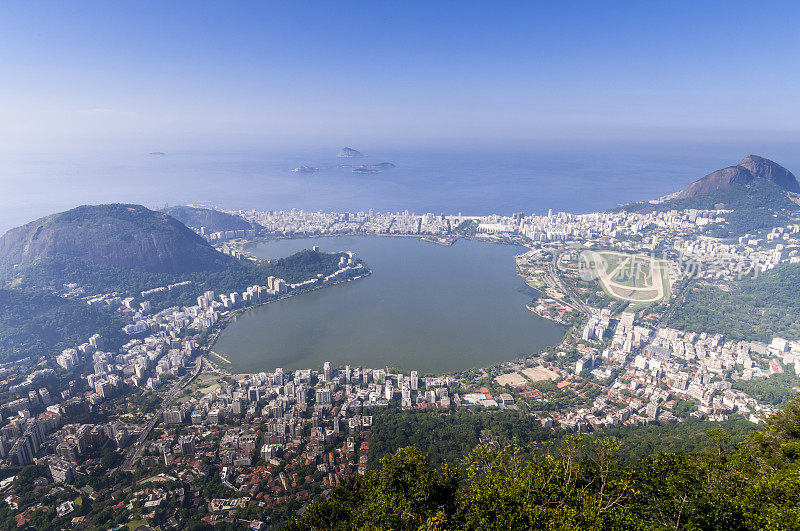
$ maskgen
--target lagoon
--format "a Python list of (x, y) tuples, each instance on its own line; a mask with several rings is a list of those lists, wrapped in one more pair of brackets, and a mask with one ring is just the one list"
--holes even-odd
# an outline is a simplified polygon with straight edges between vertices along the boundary
[(303, 294), (249, 310), (227, 325), (213, 349), (233, 362), (229, 369), (235, 372), (259, 372), (281, 367), (285, 369), (320, 368), (326, 360), (337, 366), (349, 365), (375, 368), (392, 367), (429, 373), (453, 372), (515, 359), (522, 354), (535, 352), (561, 341), (565, 328), (529, 312), (525, 307), (535, 293), (516, 274), (514, 256), (526, 250), (520, 247), (461, 240), (449, 247), (404, 237), (348, 236), (268, 241), (254, 245), (249, 251), (261, 258), (275, 258), (317, 245), (323, 251), (354, 251), (372, 270), (370, 277)]

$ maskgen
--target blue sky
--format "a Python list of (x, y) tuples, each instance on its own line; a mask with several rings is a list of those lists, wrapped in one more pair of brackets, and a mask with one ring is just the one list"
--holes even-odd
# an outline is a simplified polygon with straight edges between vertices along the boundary
[(358, 144), (365, 139), (428, 143), (467, 140), (621, 138), (795, 138), (800, 128), (800, 8), (790, 3), (720, 2), (321, 2), (27, 2), (5, 2), (0, 9), (0, 146), (4, 149), (70, 148), (88, 144), (193, 147), (315, 143)]

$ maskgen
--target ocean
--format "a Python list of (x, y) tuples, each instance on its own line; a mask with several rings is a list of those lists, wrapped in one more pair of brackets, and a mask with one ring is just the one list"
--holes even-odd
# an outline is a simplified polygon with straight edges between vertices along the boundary
[[(83, 204), (114, 202), (139, 203), (154, 209), (170, 204), (196, 203), (229, 208), (277, 210), (294, 209), (341, 211), (377, 210), (472, 214), (546, 213), (548, 209), (581, 213), (607, 209), (623, 203), (650, 199), (674, 192), (711, 171), (734, 164), (749, 153), (765, 155), (791, 169), (800, 170), (800, 155), (791, 144), (757, 146), (752, 143), (665, 143), (657, 142), (615, 143), (598, 141), (591, 144), (558, 142), (511, 145), (484, 145), (399, 147), (393, 146), (352, 145), (367, 155), (362, 158), (337, 158), (339, 144), (319, 148), (218, 152), (166, 151), (166, 156), (158, 157), (137, 151), (55, 154), (0, 154), (0, 232), (48, 214)], [(341, 164), (392, 162), (397, 166), (377, 174), (356, 174)], [(299, 174), (289, 171), (302, 164), (320, 168), (317, 173)]]

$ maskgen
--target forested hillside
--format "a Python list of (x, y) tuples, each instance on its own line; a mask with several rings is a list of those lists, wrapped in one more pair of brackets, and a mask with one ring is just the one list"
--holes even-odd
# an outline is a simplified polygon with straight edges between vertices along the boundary
[(686, 529), (752, 530), (761, 529), (787, 530), (800, 528), (800, 399), (796, 399), (769, 420), (765, 428), (749, 435), (742, 443), (730, 445), (730, 434), (721, 428), (707, 432), (708, 443), (701, 451), (652, 454), (628, 464), (621, 458), (621, 443), (617, 438), (572, 436), (562, 439), (556, 448), (542, 456), (521, 445), (510, 445), (496, 451), (479, 446), (457, 467), (445, 465), (434, 468), (425, 454), (409, 446), (381, 459), (381, 468), (350, 479), (346, 484), (335, 489), (326, 500), (310, 507), (303, 517), (288, 524), (287, 529), (630, 529), (653, 530)]
[[(482, 440), (492, 441), (500, 445), (523, 444), (541, 453), (557, 446), (566, 433), (542, 427), (539, 420), (519, 411), (476, 411), (464, 409), (451, 412), (431, 411), (402, 411), (392, 408), (375, 411), (370, 441), (369, 462), (373, 468), (377, 467), (381, 458), (407, 446), (413, 446), (426, 455), (434, 467), (446, 463), (456, 467)], [(656, 424), (645, 426), (626, 426), (606, 429), (589, 435), (590, 438), (612, 436), (621, 440), (620, 457), (626, 462), (632, 462), (651, 453), (666, 452), (690, 452), (700, 450), (711, 444), (705, 433), (710, 429), (723, 428), (735, 443), (740, 442), (757, 427), (740, 416), (723, 422), (702, 421), (694, 418), (679, 424)]]
[[(327, 275), (337, 270), (341, 255), (304, 250), (287, 257), (266, 262), (232, 261), (225, 270), (174, 275), (129, 271), (109, 268), (89, 267), (82, 262), (60, 261), (37, 265), (36, 271), (46, 279), (57, 278), (63, 283), (73, 281), (87, 288), (89, 292), (119, 291), (137, 297), (141, 291), (184, 280), (191, 280), (192, 284), (176, 289), (152, 294), (148, 296), (154, 310), (195, 304), (197, 296), (208, 290), (224, 293), (243, 290), (252, 285), (266, 285), (269, 275), (281, 278), (291, 283), (303, 281), (319, 275)], [(43, 291), (28, 291), (0, 288), (0, 360), (17, 359), (27, 356), (56, 353), (64, 348), (77, 346), (96, 333), (103, 335), (109, 347), (116, 348), (124, 342), (123, 326), (127, 323), (121, 316), (103, 308), (92, 307), (82, 301), (65, 299)]]
[(693, 331), (701, 330), (710, 333), (722, 333), (730, 340), (753, 340), (768, 342), (774, 337), (800, 337), (800, 264), (785, 264), (752, 278), (748, 278), (732, 283), (730, 291), (725, 291), (713, 286), (700, 286), (692, 288), (685, 300), (678, 305), (668, 325), (675, 328)]
[(693, 209), (710, 210), (719, 208), (732, 211), (724, 213), (725, 223), (710, 225), (706, 232), (709, 236), (720, 237), (732, 237), (754, 232), (786, 224), (790, 219), (788, 214), (797, 212), (800, 207), (790, 199), (786, 191), (771, 181), (760, 179), (745, 183), (735, 183), (725, 188), (711, 191), (697, 196), (677, 198), (661, 203), (655, 204), (647, 202), (625, 205), (619, 209), (644, 213), (648, 212)]
[(107, 310), (93, 307), (81, 301), (69, 300), (46, 293), (33, 293), (14, 290), (0, 289), (0, 362), (23, 358), (30, 355), (54, 354), (67, 347), (74, 347), (87, 341), (90, 336), (96, 333), (101, 333), (109, 347), (117, 347), (122, 344), (123, 336), (122, 327), (126, 324), (124, 320)]
[(152, 211), (140, 205), (126, 204), (108, 204), (104, 205), (86, 205), (42, 218), (10, 230), (0, 238), (0, 264), (11, 278), (23, 276), (27, 269), (36, 268), (38, 263), (60, 260), (71, 262), (79, 261), (99, 268), (152, 273), (173, 274), (224, 270), (234, 259), (217, 251), (197, 234), (177, 220), (163, 213)]

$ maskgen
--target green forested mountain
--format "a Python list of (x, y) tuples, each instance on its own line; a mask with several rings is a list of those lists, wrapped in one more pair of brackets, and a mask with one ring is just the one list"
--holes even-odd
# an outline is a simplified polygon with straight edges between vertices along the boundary
[(799, 211), (800, 207), (793, 199), (800, 190), (800, 185), (794, 175), (785, 168), (770, 160), (750, 154), (736, 165), (715, 171), (694, 182), (668, 200), (658, 203), (643, 202), (628, 204), (619, 209), (645, 213), (661, 211), (693, 209), (704, 210), (722, 209), (732, 211), (724, 213), (725, 223), (709, 225), (706, 234), (717, 237), (733, 237), (785, 224), (789, 218), (787, 213)]
[(337, 269), (340, 255), (304, 250), (287, 258), (265, 262), (239, 260), (219, 252), (189, 228), (167, 214), (152, 211), (137, 205), (112, 204), (80, 207), (46, 217), (9, 231), (0, 240), (0, 338), (0, 359), (22, 358), (28, 355), (47, 354), (82, 343), (95, 333), (100, 333), (115, 344), (121, 341), (123, 319), (108, 310), (90, 307), (82, 301), (68, 300), (49, 294), (69, 283), (76, 283), (90, 293), (117, 292), (122, 295), (138, 297), (141, 292), (188, 279), (192, 283), (179, 289), (152, 294), (149, 299), (156, 310), (175, 305), (194, 305), (198, 295), (208, 290), (224, 293), (243, 290), (255, 284), (265, 285), (269, 276), (278, 277), (292, 283), (331, 273)]
[[(9, 231), (0, 240), (0, 280), (8, 286), (35, 289), (60, 289), (64, 283), (75, 283), (91, 291), (101, 292), (118, 291), (133, 294), (175, 282), (190, 280), (205, 289), (226, 292), (243, 289), (254, 284), (265, 284), (268, 276), (273, 275), (291, 282), (305, 280), (317, 274), (328, 274), (335, 270), (340, 256), (304, 251), (286, 259), (263, 263), (240, 261), (218, 251), (185, 225), (166, 214), (152, 211), (137, 205), (113, 204), (81, 207), (46, 217)], [(197, 295), (195, 288), (168, 295), (172, 303), (187, 304)], [(195, 295), (176, 300), (187, 293)]]
[(228, 267), (234, 259), (217, 251), (193, 231), (175, 219), (163, 213), (152, 211), (140, 205), (110, 204), (105, 205), (81, 206), (68, 211), (51, 215), (10, 230), (0, 238), (0, 264), (6, 278), (24, 282), (31, 278), (45, 282), (47, 271), (59, 267), (63, 269), (81, 267), (103, 271), (117, 270), (157, 274), (181, 274), (205, 271), (219, 271)]
[(708, 235), (716, 237), (733, 237), (786, 224), (789, 219), (788, 213), (799, 210), (800, 206), (791, 200), (786, 190), (765, 178), (746, 182), (734, 182), (724, 188), (714, 189), (699, 195), (674, 198), (658, 204), (644, 203), (636, 203), (623, 206), (622, 210), (645, 213), (649, 212), (692, 209), (704, 210), (723, 209), (733, 211), (722, 214), (726, 221), (722, 224), (714, 224), (707, 229)]
[(405, 447), (381, 460), (381, 468), (350, 479), (348, 483), (333, 490), (327, 499), (310, 507), (303, 517), (288, 524), (287, 529), (559, 529), (634, 529), (649, 530), (688, 529), (749, 530), (765, 529), (784, 530), (800, 529), (800, 399), (796, 399), (769, 420), (765, 428), (749, 435), (744, 441), (731, 447), (729, 434), (723, 429), (712, 429), (705, 434), (708, 442), (701, 451), (651, 454), (628, 465), (621, 457), (621, 441), (608, 437), (566, 436), (553, 451), (543, 456), (516, 444), (492, 451), (479, 445), (458, 467), (447, 466), (433, 467), (427, 457), (414, 447)]

